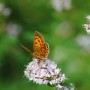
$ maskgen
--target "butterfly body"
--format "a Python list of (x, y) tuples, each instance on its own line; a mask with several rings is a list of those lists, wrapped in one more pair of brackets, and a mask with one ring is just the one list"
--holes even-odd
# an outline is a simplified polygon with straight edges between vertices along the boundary
[(34, 37), (34, 41), (33, 46), (34, 52), (32, 53), (31, 54), (30, 50), (23, 45), (19, 44), (27, 51), (35, 58), (39, 59), (40, 60), (45, 60), (43, 59), (47, 58), (49, 51), (49, 47), (48, 43), (46, 43), (43, 37), (40, 33), (36, 31)]

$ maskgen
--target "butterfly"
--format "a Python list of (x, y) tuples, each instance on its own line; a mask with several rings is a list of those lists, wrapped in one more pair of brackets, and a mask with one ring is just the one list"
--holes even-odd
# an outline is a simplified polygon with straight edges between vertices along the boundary
[(36, 31), (34, 35), (34, 41), (33, 46), (34, 52), (32, 53), (28, 48), (21, 44), (19, 45), (26, 50), (28, 52), (35, 58), (39, 59), (40, 60), (45, 60), (43, 59), (47, 58), (49, 51), (49, 47), (48, 43), (46, 43), (43, 37), (40, 33)]

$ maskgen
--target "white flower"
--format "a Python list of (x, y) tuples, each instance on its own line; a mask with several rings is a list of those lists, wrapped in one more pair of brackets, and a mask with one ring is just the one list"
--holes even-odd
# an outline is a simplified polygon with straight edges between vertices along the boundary
[(89, 22), (83, 25), (83, 26), (86, 30), (87, 33), (90, 34), (90, 15), (86, 16), (86, 17), (88, 21)]
[(59, 68), (57, 68), (57, 66), (54, 62), (47, 59), (41, 61), (37, 59), (33, 59), (33, 61), (29, 63), (26, 67), (25, 71), (24, 72), (25, 76), (30, 80), (32, 80), (37, 83), (40, 84), (48, 84), (52, 85), (59, 84), (66, 79), (64, 74), (61, 73)]
[(86, 23), (88, 24), (84, 24), (83, 27), (85, 28), (87, 33), (90, 34), (90, 23)]
[(9, 16), (11, 13), (11, 9), (9, 8), (5, 8), (2, 13), (4, 16)]
[(51, 0), (52, 7), (57, 11), (62, 11), (64, 9), (68, 10), (71, 9), (71, 0)]
[(62, 2), (59, 0), (51, 0), (51, 3), (53, 7), (56, 11), (62, 11), (63, 7), (62, 6)]
[(58, 90), (75, 90), (74, 85), (70, 85), (69, 87), (63, 86), (62, 87), (59, 83), (57, 86)]
[(60, 70), (58, 67), (55, 71), (56, 76), (58, 73), (59, 75)]
[(62, 74), (61, 81), (61, 82), (65, 80), (63, 79), (67, 79), (65, 76), (65, 74)]
[(87, 17), (86, 15), (87, 20), (90, 21), (90, 15), (88, 15)]
[(64, 7), (66, 10), (70, 10), (71, 8), (71, 0), (64, 0)]
[[(80, 35), (76, 37), (76, 41), (78, 45), (79, 44), (85, 51), (89, 51), (90, 53), (90, 36), (86, 35)], [(85, 53), (85, 52), (84, 51), (84, 53)]]
[(4, 16), (9, 16), (11, 13), (11, 9), (6, 7), (5, 6), (3, 3), (0, 3), (0, 13)]
[(61, 89), (62, 87), (59, 83), (57, 86), (58, 89)]
[(67, 88), (69, 87), (60, 87), (62, 88), (58, 88), (58, 90), (75, 90), (75, 88), (73, 87)]
[(20, 33), (22, 28), (21, 27), (21, 26), (15, 23), (10, 22), (10, 24), (9, 22), (6, 26), (6, 30), (9, 35), (14, 36), (18, 36)]
[(1, 13), (4, 9), (4, 4), (0, 3), (0, 11)]

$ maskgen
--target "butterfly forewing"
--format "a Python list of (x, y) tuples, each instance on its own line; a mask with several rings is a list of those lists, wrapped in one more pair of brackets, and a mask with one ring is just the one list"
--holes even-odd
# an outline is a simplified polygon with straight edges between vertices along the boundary
[(43, 43), (44, 43), (44, 39), (40, 33), (39, 32), (35, 32), (34, 39), (34, 45), (33, 43), (34, 52), (39, 52)]

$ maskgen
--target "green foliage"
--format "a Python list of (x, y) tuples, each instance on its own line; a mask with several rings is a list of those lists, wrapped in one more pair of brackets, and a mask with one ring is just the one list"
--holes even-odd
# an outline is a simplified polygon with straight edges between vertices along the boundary
[[(34, 32), (37, 31), (41, 33), (49, 44), (50, 50), (49, 56), (48, 56), (50, 59), (55, 61), (62, 70), (62, 73), (66, 73), (65, 74), (68, 79), (65, 85), (70, 82), (74, 84), (75, 88), (78, 90), (89, 90), (90, 88), (90, 47), (86, 47), (89, 49), (86, 49), (81, 46), (77, 43), (76, 38), (81, 35), (87, 35), (85, 31), (82, 26), (82, 24), (86, 23), (86, 18), (85, 20), (86, 15), (90, 14), (90, 0), (72, 0), (72, 8), (69, 10), (63, 10), (62, 12), (58, 12), (53, 9), (50, 3), (50, 0), (4, 0), (0, 0), (5, 6), (11, 9), (11, 13), (8, 17), (3, 16), (0, 12), (0, 90), (55, 90), (53, 89), (47, 85), (39, 85), (32, 82), (28, 82), (28, 81), (24, 76), (23, 78), (24, 74), (25, 65), (27, 65), (32, 59), (31, 55), (30, 58), (27, 62), (27, 59), (30, 55), (19, 46), (19, 42), (25, 45), (33, 51), (33, 42)], [(15, 36), (11, 32), (13, 31), (7, 32), (6, 27), (9, 22), (12, 22), (17, 24), (21, 26), (21, 30), (19, 34)]]

